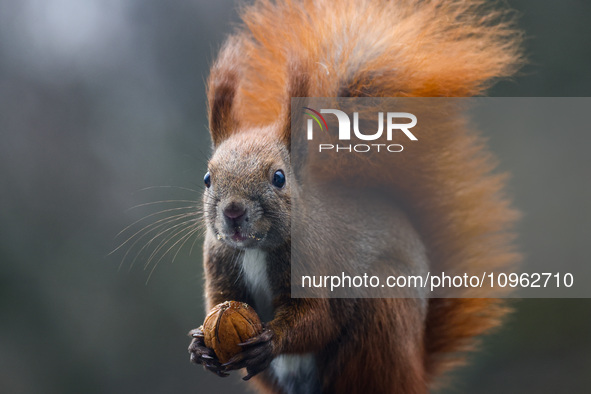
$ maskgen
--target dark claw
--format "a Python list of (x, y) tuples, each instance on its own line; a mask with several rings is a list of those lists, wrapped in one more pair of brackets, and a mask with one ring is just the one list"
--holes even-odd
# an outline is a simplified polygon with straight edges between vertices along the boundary
[(219, 366), (209, 364), (205, 364), (204, 367), (205, 369), (210, 371), (221, 377), (225, 377), (229, 376), (229, 373), (228, 373), (223, 370), (219, 369)]
[(228, 362), (221, 364), (212, 349), (207, 348), (204, 343), (204, 336), (201, 327), (191, 331), (189, 334), (193, 339), (189, 348), (191, 362), (203, 365), (205, 369), (210, 371), (221, 377), (229, 376), (228, 370), (246, 368), (247, 374), (243, 379), (248, 380), (268, 367), (273, 357), (273, 346), (272, 341), (274, 334), (272, 330), (266, 329), (258, 336), (250, 339), (240, 344), (244, 349), (242, 352), (231, 358)]
[(250, 361), (247, 366), (247, 375), (242, 380), (248, 380), (262, 371), (267, 368), (270, 363), (270, 359), (264, 355), (262, 355)]
[(240, 344), (243, 348), (242, 352), (233, 357), (226, 363), (221, 366), (229, 370), (245, 368), (247, 369), (247, 375), (242, 379), (248, 380), (268, 367), (273, 357), (273, 345), (272, 341), (274, 334), (272, 330), (266, 329), (263, 333)]
[[(233, 366), (238, 363), (242, 361), (245, 357), (244, 352), (243, 353), (239, 353), (239, 354), (233, 357), (227, 362), (221, 365), (224, 367)], [(238, 369), (242, 367), (240, 367), (235, 368)]]
[(197, 328), (192, 330), (188, 333), (188, 336), (195, 338), (204, 338), (204, 334), (202, 330), (203, 326), (201, 326)]
[(257, 344), (270, 341), (273, 337), (273, 331), (266, 329), (263, 333), (258, 336), (245, 341), (245, 342), (239, 344), (239, 346), (246, 347)]
[(190, 361), (194, 363), (203, 365), (205, 369), (221, 377), (229, 376), (229, 373), (226, 372), (226, 368), (221, 365), (213, 350), (205, 346), (203, 333), (201, 327), (190, 331), (189, 334), (193, 339), (188, 349), (190, 356)]

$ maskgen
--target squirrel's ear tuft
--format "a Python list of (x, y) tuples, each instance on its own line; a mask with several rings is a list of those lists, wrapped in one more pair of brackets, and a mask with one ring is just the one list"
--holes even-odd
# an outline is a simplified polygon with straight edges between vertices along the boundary
[(241, 45), (239, 40), (235, 37), (230, 37), (224, 45), (220, 52), (218, 58), (212, 68), (208, 81), (208, 90), (207, 94), (209, 110), (209, 124), (210, 132), (214, 146), (217, 146), (235, 132), (239, 125), (234, 112), (234, 103), (240, 79), (240, 71), (239, 58)]
[(306, 98), (309, 93), (309, 75), (303, 63), (289, 63), (287, 74), (287, 93), (285, 109), (284, 122), (281, 132), (280, 138), (287, 147), (291, 151), (292, 132), (297, 132), (297, 130), (292, 130), (292, 123), (298, 125), (302, 124), (298, 119), (302, 119), (302, 105), (292, 105), (292, 98), (303, 98), (300, 100), (293, 101), (297, 103), (304, 103)]

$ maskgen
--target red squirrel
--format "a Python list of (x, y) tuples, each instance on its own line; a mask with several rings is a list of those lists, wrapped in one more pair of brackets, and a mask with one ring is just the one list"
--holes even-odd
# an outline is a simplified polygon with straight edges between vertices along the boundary
[[(264, 322), (264, 333), (242, 344), (244, 351), (223, 365), (204, 344), (202, 330), (194, 329), (189, 350), (192, 361), (223, 377), (230, 371), (243, 368), (263, 393), (424, 393), (435, 387), (444, 373), (463, 362), (466, 352), (474, 348), (477, 337), (499, 324), (507, 309), (498, 298), (380, 298), (366, 299), (290, 298), (290, 263), (292, 199), (304, 192), (292, 167), (290, 97), (464, 97), (482, 94), (496, 79), (513, 75), (521, 63), (520, 35), (505, 11), (488, 6), (485, 1), (437, 0), (356, 1), (256, 0), (241, 10), (243, 24), (226, 42), (212, 68), (208, 83), (209, 127), (214, 148), (204, 180), (206, 186), (203, 199), (206, 230), (204, 245), (205, 294), (207, 310), (228, 299), (252, 304)], [(460, 118), (446, 125), (446, 130), (422, 130), (420, 155), (407, 154), (405, 159), (413, 162), (385, 175), (396, 188), (395, 204), (383, 208), (397, 226), (375, 229), (402, 241), (385, 246), (377, 241), (355, 242), (355, 235), (371, 229), (359, 228), (340, 236), (330, 217), (308, 223), (311, 232), (354, 240), (346, 244), (354, 256), (369, 247), (407, 261), (409, 265), (435, 268), (486, 267), (490, 270), (514, 265), (519, 258), (512, 245), (512, 226), (517, 216), (503, 192), (505, 176), (494, 173), (495, 160), (478, 137)], [(350, 175), (358, 171), (371, 182), (372, 174), (340, 162), (322, 176), (339, 178), (345, 170)], [(304, 209), (322, 214), (322, 202), (312, 199)], [(359, 226), (369, 226), (361, 219)]]

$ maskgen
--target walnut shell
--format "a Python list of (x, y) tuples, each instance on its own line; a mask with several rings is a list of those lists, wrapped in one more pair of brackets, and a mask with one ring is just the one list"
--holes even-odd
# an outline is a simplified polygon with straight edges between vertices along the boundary
[(226, 363), (234, 356), (241, 352), (242, 348), (238, 344), (243, 342), (262, 333), (263, 330), (261, 321), (254, 309), (245, 303), (234, 301), (227, 301), (215, 306), (206, 317), (203, 325), (204, 341), (206, 346), (213, 349), (218, 358), (221, 363)]

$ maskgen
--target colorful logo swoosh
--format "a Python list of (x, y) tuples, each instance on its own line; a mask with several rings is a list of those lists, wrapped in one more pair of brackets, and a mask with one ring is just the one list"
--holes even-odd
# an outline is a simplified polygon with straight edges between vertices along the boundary
[[(303, 107), (304, 111), (304, 114), (306, 114), (312, 117), (320, 127), (323, 131), (325, 128), (328, 132), (328, 130), (327, 124), (323, 116), (317, 111), (308, 107)], [(324, 128), (323, 126), (324, 123)]]

